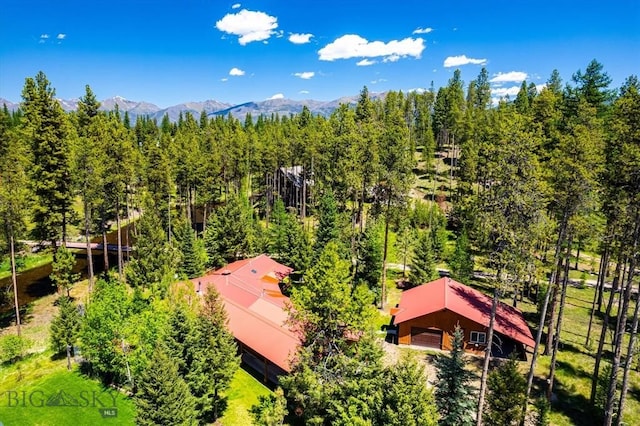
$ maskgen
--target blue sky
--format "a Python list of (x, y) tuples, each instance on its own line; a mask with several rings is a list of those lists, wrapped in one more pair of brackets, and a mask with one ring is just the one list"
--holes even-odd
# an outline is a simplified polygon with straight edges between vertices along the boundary
[(493, 81), (494, 97), (515, 92), (523, 79), (541, 86), (555, 67), (566, 82), (594, 58), (601, 62), (617, 88), (630, 74), (640, 74), (640, 2), (636, 0), (585, 1), (433, 1), (429, 0), (381, 1), (295, 1), (145, 0), (0, 0), (0, 97), (19, 102), (25, 78), (44, 70), (61, 99), (82, 97), (85, 84), (89, 84), (99, 99), (118, 95), (133, 100), (145, 100), (164, 108), (182, 102), (212, 99), (233, 104), (276, 97), (327, 100), (357, 94), (364, 85), (374, 92), (443, 86), (458, 67), (466, 84), (485, 66)]

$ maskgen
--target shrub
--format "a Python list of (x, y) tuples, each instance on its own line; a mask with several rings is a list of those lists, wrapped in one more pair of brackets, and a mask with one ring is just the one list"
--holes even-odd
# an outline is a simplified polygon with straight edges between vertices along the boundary
[(7, 335), (0, 338), (0, 362), (13, 362), (18, 359), (23, 357), (32, 344), (32, 341), (24, 337), (15, 335)]

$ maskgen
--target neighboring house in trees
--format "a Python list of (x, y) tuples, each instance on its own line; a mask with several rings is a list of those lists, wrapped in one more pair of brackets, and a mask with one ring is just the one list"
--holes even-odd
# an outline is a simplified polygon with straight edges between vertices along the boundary
[(261, 374), (265, 382), (278, 383), (278, 376), (289, 373), (291, 369), (291, 361), (300, 344), (300, 340), (287, 324), (288, 314), (284, 308), (290, 299), (281, 293), (280, 282), (293, 271), (290, 267), (279, 264), (264, 254), (250, 259), (239, 260), (199, 278), (191, 279), (199, 295), (205, 294), (211, 286), (215, 287), (222, 298), (228, 317), (228, 327), (237, 341), (243, 362)]
[[(445, 350), (451, 350), (455, 325), (459, 324), (464, 332), (464, 350), (471, 353), (483, 354), (485, 349), (492, 304), (492, 298), (476, 290), (455, 281), (448, 277), (444, 277), (408, 290), (401, 295), (400, 303), (392, 311), (392, 323), (396, 328), (398, 344), (419, 346)], [(536, 345), (532, 335), (521, 312), (515, 308), (500, 302), (497, 308), (494, 327), (494, 343), (491, 356), (500, 357), (508, 357), (514, 350), (525, 360), (525, 346), (532, 348)]]
[(294, 166), (292, 167), (280, 167), (277, 172), (276, 178), (274, 183), (275, 189), (278, 194), (283, 201), (286, 207), (295, 208), (297, 213), (301, 213), (303, 204), (310, 204), (313, 185), (313, 180), (309, 176), (305, 176), (305, 169), (301, 166)]

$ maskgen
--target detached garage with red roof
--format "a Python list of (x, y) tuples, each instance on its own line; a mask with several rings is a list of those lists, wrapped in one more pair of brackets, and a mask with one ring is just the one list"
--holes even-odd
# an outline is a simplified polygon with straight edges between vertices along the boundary
[(291, 368), (290, 363), (300, 344), (300, 340), (287, 324), (288, 316), (285, 307), (289, 300), (281, 291), (279, 285), (283, 278), (290, 274), (292, 269), (278, 263), (264, 254), (254, 258), (237, 261), (202, 277), (191, 280), (199, 294), (205, 294), (211, 286), (215, 287), (222, 298), (228, 317), (228, 327), (238, 343), (243, 362), (262, 374), (265, 381), (277, 382), (280, 375), (290, 372)]
[[(397, 308), (392, 310), (393, 322), (397, 329), (398, 344), (422, 346), (436, 349), (451, 350), (454, 330), (457, 323), (463, 329), (465, 351), (479, 354), (484, 353), (489, 325), (492, 302), (492, 298), (476, 290), (445, 277), (437, 280), (408, 290), (403, 293)], [(524, 357), (526, 346), (533, 347), (535, 343), (530, 330), (520, 311), (503, 303), (498, 303), (494, 327), (494, 343), (491, 356), (505, 357), (515, 350)]]

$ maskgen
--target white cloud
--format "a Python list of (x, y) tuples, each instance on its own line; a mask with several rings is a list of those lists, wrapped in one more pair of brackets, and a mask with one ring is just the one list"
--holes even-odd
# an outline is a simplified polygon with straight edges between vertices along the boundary
[(547, 86), (546, 83), (544, 84), (536, 85), (536, 89), (537, 93), (539, 93)]
[(352, 34), (348, 34), (338, 38), (318, 51), (320, 60), (331, 61), (338, 59), (386, 57), (386, 58), (398, 56), (398, 58), (410, 56), (420, 58), (421, 54), (425, 47), (423, 38), (418, 38), (414, 39), (409, 37), (402, 40), (393, 40), (387, 43), (380, 41), (374, 41), (370, 42), (359, 35)]
[(411, 88), (406, 90), (407, 93), (412, 92), (418, 93), (419, 94), (424, 93), (428, 90), (424, 88)]
[(310, 79), (314, 77), (315, 76), (315, 72), (297, 72), (299, 73), (294, 73), (293, 75), (302, 79)]
[(46, 34), (41, 34), (40, 37), (40, 39), (48, 39), (50, 37), (49, 34), (48, 34), (44, 33)]
[(520, 86), (513, 86), (508, 88), (500, 87), (496, 88), (492, 88), (491, 91), (492, 96), (497, 97), (504, 97), (508, 95), (511, 98), (515, 97), (518, 93), (520, 89)]
[(447, 57), (444, 61), (444, 67), (455, 67), (470, 64), (483, 65), (487, 63), (487, 59), (479, 59), (469, 58), (465, 55), (461, 55), (459, 56), (453, 56)]
[(237, 4), (234, 4), (230, 7), (233, 9), (237, 9), (241, 7), (241, 4), (239, 3), (235, 3)]
[(221, 31), (231, 34), (239, 36), (239, 44), (244, 45), (251, 42), (266, 40), (276, 33), (274, 30), (278, 27), (277, 18), (262, 12), (243, 9), (239, 12), (235, 14), (227, 14), (220, 20), (216, 22), (216, 28)]
[(224, 77), (226, 78), (221, 78), (220, 82), (221, 81), (224, 82), (228, 81), (228, 78)]
[(279, 93), (275, 94), (266, 100), (271, 100), (284, 99), (284, 95), (282, 93)]
[(357, 66), (369, 66), (377, 63), (378, 62), (374, 60), (364, 59), (356, 63)]
[(494, 76), (490, 81), (492, 83), (518, 82), (521, 82), (527, 79), (528, 74), (524, 72), (514, 71), (504, 73), (499, 73)]
[(427, 27), (425, 28), (419, 27), (413, 31), (413, 34), (427, 34), (433, 31), (433, 28)]
[(374, 84), (375, 84), (383, 82), (386, 82), (387, 80), (388, 79), (381, 78), (380, 79), (374, 80), (373, 80), (369, 83)]
[(59, 40), (64, 40), (66, 38), (66, 34), (62, 33), (59, 33), (56, 38)]
[(395, 62), (399, 60), (400, 58), (400, 56), (396, 54), (394, 54), (384, 58), (383, 61), (384, 62)]
[(302, 44), (309, 43), (312, 36), (314, 35), (309, 33), (303, 34), (293, 33), (289, 36), (288, 40), (293, 43), (296, 44)]
[(243, 76), (245, 73), (245, 71), (235, 67), (229, 71), (229, 75), (232, 76)]
[(302, 90), (297, 93), (301, 94), (309, 94), (310, 92), (306, 90)]

